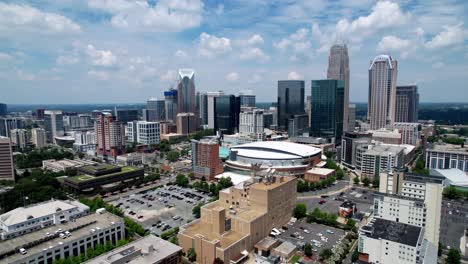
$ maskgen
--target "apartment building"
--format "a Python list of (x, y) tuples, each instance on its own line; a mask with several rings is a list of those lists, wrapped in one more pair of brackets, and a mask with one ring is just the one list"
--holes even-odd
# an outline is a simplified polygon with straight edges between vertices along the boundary
[(209, 181), (213, 180), (216, 175), (220, 174), (224, 171), (222, 163), (219, 157), (219, 145), (216, 140), (206, 139), (199, 140), (201, 141), (192, 140), (192, 164), (194, 176), (198, 178), (204, 178)]
[(15, 180), (15, 176), (13, 162), (13, 158), (12, 149), (11, 145), (10, 138), (0, 136), (0, 180), (10, 180), (14, 181)]
[(426, 168), (433, 169), (444, 169), (457, 168), (465, 172), (468, 172), (468, 147), (464, 146), (442, 143), (435, 143), (430, 147), (426, 149)]
[(421, 126), (419, 123), (409, 123), (397, 122), (387, 127), (390, 129), (395, 130), (397, 130), (401, 135), (401, 140), (402, 144), (407, 144), (415, 146), (418, 146), (420, 138), (420, 134)]
[(404, 166), (405, 160), (405, 148), (400, 146), (383, 144), (362, 144), (357, 147), (356, 152), (356, 169), (360, 171), (362, 177), (366, 177), (372, 179), (379, 176), (380, 172), (388, 172), (396, 168), (400, 168)]

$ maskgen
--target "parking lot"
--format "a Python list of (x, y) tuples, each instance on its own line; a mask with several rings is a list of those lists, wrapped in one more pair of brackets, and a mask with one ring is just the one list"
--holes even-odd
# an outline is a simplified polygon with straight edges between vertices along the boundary
[(307, 242), (311, 244), (314, 252), (319, 253), (324, 249), (328, 248), (332, 249), (346, 236), (346, 231), (332, 227), (314, 223), (309, 224), (303, 220), (301, 221), (296, 221), (296, 223), (290, 223), (284, 227), (288, 229), (283, 231), (277, 238), (281, 240), (287, 240), (300, 247)]
[(443, 200), (441, 212), (440, 236), (439, 240), (445, 247), (458, 248), (460, 245), (460, 239), (464, 234), (464, 230), (468, 228), (468, 204), (461, 201), (453, 201)]
[(155, 234), (159, 235), (165, 231), (193, 220), (192, 208), (199, 203), (206, 203), (210, 198), (208, 195), (191, 189), (174, 186), (166, 186), (151, 191), (125, 196), (118, 200), (112, 202), (112, 204), (122, 209), (125, 215), (133, 219), (141, 224), (148, 230)]

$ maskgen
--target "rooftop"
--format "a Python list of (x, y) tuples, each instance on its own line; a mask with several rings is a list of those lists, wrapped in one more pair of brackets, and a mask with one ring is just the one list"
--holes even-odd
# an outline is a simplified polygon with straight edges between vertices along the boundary
[[(178, 246), (153, 235), (148, 235), (130, 243), (122, 247), (119, 247), (107, 253), (83, 263), (94, 264), (110, 264), (115, 263), (120, 260), (122, 261), (125, 256), (126, 258), (125, 263), (138, 263), (147, 264), (158, 263), (168, 257), (178, 253), (182, 248)], [(132, 254), (132, 258), (128, 256)]]
[(231, 151), (234, 150), (238, 151), (238, 155), (241, 156), (260, 159), (280, 160), (283, 159), (301, 159), (310, 157), (321, 153), (321, 149), (306, 145), (283, 141), (263, 141), (259, 142), (254, 142), (236, 146), (231, 147)]
[(468, 176), (466, 173), (459, 169), (453, 168), (449, 169), (435, 169), (431, 170), (431, 175), (439, 176), (444, 177), (449, 181), (450, 185), (458, 186), (463, 187), (468, 187)]
[(243, 182), (251, 179), (251, 177), (250, 175), (246, 175), (233, 172), (225, 172), (221, 174), (215, 176), (215, 178), (219, 180), (220, 179), (223, 177), (225, 178), (229, 177), (234, 185), (236, 185)]
[(417, 226), (410, 225), (399, 222), (396, 222), (378, 218), (374, 218), (368, 225), (363, 227), (362, 230), (366, 233), (365, 236), (375, 239), (382, 239), (409, 246), (416, 247), (420, 236), (422, 232), (422, 228)]
[(322, 175), (327, 175), (334, 172), (336, 170), (325, 168), (317, 168), (315, 167), (311, 169), (306, 172), (307, 173), (317, 174)]
[(285, 241), (276, 248), (275, 247), (275, 251), (279, 252), (285, 255), (289, 255), (291, 252), (296, 250), (296, 246), (290, 242), (289, 241)]
[[(44, 250), (48, 250), (52, 249), (61, 243), (70, 243), (77, 240), (86, 235), (89, 234), (91, 229), (99, 228), (103, 229), (122, 222), (122, 219), (112, 214), (108, 213), (99, 214), (95, 213), (75, 219), (75, 221), (48, 227), (22, 236), (0, 242), (0, 257), (10, 252), (17, 252), (3, 259), (0, 258), (0, 262), (5, 263), (15, 263), (25, 257), (16, 251), (17, 249), (23, 247), (27, 248), (28, 255), (36, 254)], [(72, 234), (71, 236), (65, 239), (58, 237), (59, 236), (47, 238), (46, 233), (54, 234), (57, 229), (61, 229), (64, 231), (70, 230)]]
[(461, 147), (461, 145), (457, 145), (444, 143), (435, 143), (437, 144), (432, 144), (432, 146), (427, 150), (430, 151), (437, 151), (444, 152), (457, 153), (461, 153), (467, 155), (468, 155), (468, 147), (464, 146), (465, 147)]
[(372, 145), (365, 153), (365, 154), (370, 155), (386, 155), (390, 154), (392, 155), (396, 155), (405, 149), (403, 146), (392, 145), (386, 144), (378, 144), (376, 145)]
[(89, 207), (76, 201), (70, 201), (52, 200), (41, 203), (32, 205), (28, 207), (20, 207), (6, 213), (0, 215), (0, 221), (9, 226), (24, 222), (31, 219), (44, 217), (55, 213), (60, 211), (64, 211), (79, 207), (80, 208), (89, 210)]

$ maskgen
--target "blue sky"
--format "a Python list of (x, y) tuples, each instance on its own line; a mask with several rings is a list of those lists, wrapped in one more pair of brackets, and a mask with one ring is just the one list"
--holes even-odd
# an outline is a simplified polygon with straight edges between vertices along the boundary
[(322, 0), (233, 0), (229, 1), (209, 0), (131, 0), (43, 0), (0, 1), (0, 101), (8, 103), (92, 103), (143, 102), (150, 97), (161, 97), (164, 90), (174, 85), (178, 68), (193, 68), (196, 72), (196, 86), (199, 91), (224, 90), (228, 93), (236, 93), (241, 90), (254, 90), (258, 101), (276, 101), (276, 82), (281, 79), (306, 79), (306, 94), (310, 94), (310, 80), (325, 78), (329, 46), (335, 43), (346, 42), (349, 48), (351, 77), (350, 88), (351, 102), (365, 102), (367, 98), (368, 68), (370, 59), (381, 53), (391, 54), (399, 63), (398, 84), (418, 84), (422, 102), (468, 102), (468, 18), (468, 1), (406, 0), (399, 1), (343, 0), (328, 1)]

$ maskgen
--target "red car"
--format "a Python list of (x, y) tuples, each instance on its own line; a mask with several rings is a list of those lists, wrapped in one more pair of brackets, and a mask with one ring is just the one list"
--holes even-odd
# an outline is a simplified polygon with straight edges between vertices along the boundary
[(320, 199), (319, 204), (323, 204), (326, 203), (326, 200), (321, 200)]

